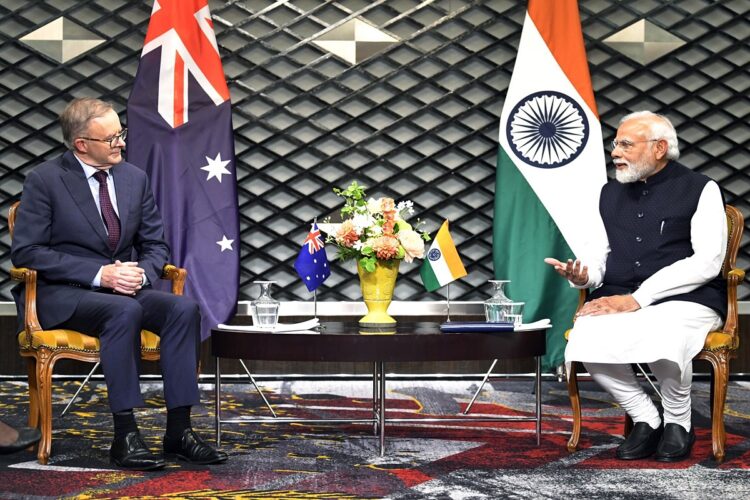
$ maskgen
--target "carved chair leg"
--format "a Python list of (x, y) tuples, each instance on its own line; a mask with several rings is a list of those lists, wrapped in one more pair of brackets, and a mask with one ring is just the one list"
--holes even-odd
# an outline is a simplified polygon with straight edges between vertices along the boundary
[(51, 352), (45, 349), (41, 349), (38, 354), (36, 375), (38, 386), (39, 407), (41, 420), (41, 432), (42, 436), (39, 445), (37, 454), (39, 463), (46, 465), (50, 457), (52, 440), (52, 407), (51, 403), (52, 395), (51, 377), (55, 360)]
[(29, 404), (28, 425), (33, 428), (39, 427), (40, 417), (37, 376), (37, 364), (35, 356), (26, 356), (27, 365), (29, 400)]
[(727, 390), (729, 370), (729, 359), (727, 351), (719, 351), (712, 354), (709, 358), (714, 374), (714, 380), (713, 397), (711, 402), (712, 412), (712, 447), (715, 460), (719, 463), (723, 462), (725, 458), (725, 449), (726, 437), (724, 423), (724, 410)]
[(570, 372), (568, 375), (568, 390), (571, 403), (573, 422), (573, 428), (567, 446), (567, 450), (570, 452), (574, 452), (578, 447), (581, 431), (581, 410), (579, 393), (577, 381), (578, 362), (572, 362), (570, 366)]

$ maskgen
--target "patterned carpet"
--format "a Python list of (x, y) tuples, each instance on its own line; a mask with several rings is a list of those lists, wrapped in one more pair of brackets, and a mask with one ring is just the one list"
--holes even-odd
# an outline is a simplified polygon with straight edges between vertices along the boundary
[[(381, 458), (372, 425), (226, 424), (221, 445), (230, 455), (229, 462), (216, 466), (194, 466), (171, 462), (165, 470), (150, 473), (121, 471), (109, 465), (107, 453), (112, 435), (105, 390), (101, 382), (83, 391), (83, 399), (69, 416), (55, 418), (52, 456), (49, 466), (39, 466), (30, 452), (0, 457), (0, 499), (36, 498), (283, 498), (322, 499), (335, 498), (452, 499), (537, 498), (750, 498), (750, 383), (733, 381), (730, 388), (726, 416), (728, 438), (726, 463), (719, 465), (712, 461), (707, 383), (694, 383), (694, 421), (698, 435), (691, 459), (674, 465), (652, 461), (624, 462), (614, 459), (614, 448), (621, 442), (622, 414), (593, 383), (583, 382), (582, 393), (585, 415), (581, 451), (568, 455), (565, 446), (570, 428), (567, 392), (563, 383), (543, 383), (543, 433), (541, 446), (536, 446), (532, 423), (487, 423), (393, 424), (387, 428), (386, 456)], [(262, 383), (279, 415), (368, 417), (372, 385), (368, 382), (295, 381)], [(439, 381), (396, 381), (388, 383), (388, 416), (445, 415), (462, 411), (477, 386), (475, 382)], [(476, 414), (532, 415), (533, 411), (532, 382), (502, 379), (489, 384), (471, 413)], [(142, 433), (153, 450), (159, 450), (165, 417), (158, 383), (143, 384), (149, 407), (136, 411)], [(225, 418), (235, 414), (269, 414), (250, 385), (236, 383), (223, 386)], [(26, 409), (25, 383), (0, 381), (0, 419), (23, 425)], [(213, 441), (213, 384), (202, 385), (204, 407), (194, 409), (194, 426)], [(76, 384), (68, 382), (55, 384), (54, 411), (58, 416)]]

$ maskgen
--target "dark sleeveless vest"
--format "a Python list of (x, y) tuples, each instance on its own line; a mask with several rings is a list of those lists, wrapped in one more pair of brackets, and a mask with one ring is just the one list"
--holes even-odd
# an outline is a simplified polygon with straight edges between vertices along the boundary
[[(611, 179), (602, 189), (600, 200), (600, 211), (608, 237), (611, 250), (607, 259), (603, 285), (590, 294), (589, 299), (613, 295), (633, 293), (640, 287), (641, 283), (661, 269), (693, 254), (691, 242), (691, 219), (696, 210), (701, 193), (710, 179), (675, 162), (670, 162), (662, 170), (648, 178), (647, 182), (639, 181), (623, 184)], [(719, 273), (717, 277), (693, 291), (661, 299), (655, 303), (677, 300), (695, 302), (711, 308), (725, 318), (726, 314), (726, 282)]]

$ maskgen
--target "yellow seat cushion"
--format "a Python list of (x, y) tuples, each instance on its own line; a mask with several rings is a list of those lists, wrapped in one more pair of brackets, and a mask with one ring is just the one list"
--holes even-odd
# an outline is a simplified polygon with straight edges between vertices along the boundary
[(735, 345), (734, 340), (735, 338), (729, 334), (719, 331), (709, 332), (706, 338), (704, 345), (704, 350), (713, 351), (723, 349), (737, 349), (739, 345)]
[[(52, 350), (66, 349), (87, 352), (98, 352), (100, 348), (100, 343), (98, 338), (81, 333), (76, 331), (64, 329), (58, 329), (54, 330), (38, 331), (32, 334), (31, 348), (38, 349), (42, 347)], [(142, 351), (158, 351), (160, 344), (160, 337), (152, 332), (145, 330), (141, 330), (141, 347)], [(28, 349), (27, 337), (25, 331), (18, 333), (18, 340), (19, 346), (23, 349)]]

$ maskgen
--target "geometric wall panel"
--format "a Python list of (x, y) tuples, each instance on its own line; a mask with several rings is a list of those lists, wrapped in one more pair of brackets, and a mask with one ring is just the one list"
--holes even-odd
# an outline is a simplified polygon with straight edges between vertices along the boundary
[[(469, 274), (451, 288), (454, 300), (479, 300), (489, 295), (486, 280), (491, 278), (492, 210), (499, 115), (515, 60), (526, 3), (503, 0), (246, 0), (210, 2), (214, 26), (232, 99), (241, 223), (241, 300), (256, 296), (253, 279), (278, 280), (277, 297), (283, 300), (306, 300), (311, 297), (293, 269), (293, 262), (313, 218), (335, 214), (341, 203), (331, 190), (357, 180), (374, 196), (385, 195), (414, 201), (416, 214), (433, 233), (446, 217)], [(750, 7), (747, 1), (674, 0), (670, 2), (600, 0), (578, 3), (605, 145), (613, 138), (619, 116), (641, 108), (668, 114), (678, 128), (683, 163), (719, 181), (727, 199), (750, 219), (750, 166), (747, 145), (750, 141)], [(3, 0), (0, 15), (0, 267), (10, 267), (6, 209), (18, 198), (26, 173), (40, 161), (63, 151), (56, 117), (70, 97), (92, 95), (112, 101), (123, 118), (153, 1), (91, 0)], [(85, 28), (104, 42), (63, 64), (34, 50), (19, 39), (61, 16)], [(683, 41), (684, 45), (643, 64), (608, 46), (605, 40), (641, 19)], [(356, 19), (397, 42), (380, 45), (353, 63), (317, 45), (314, 41)], [(332, 263), (332, 275), (320, 289), (319, 300), (357, 300), (360, 296), (353, 263)], [(396, 290), (398, 300), (427, 300), (441, 295), (424, 293), (416, 264), (403, 264)], [(740, 266), (750, 267), (750, 230), (742, 242)], [(10, 300), (8, 274), (0, 276), (0, 300)], [(748, 299), (750, 292), (744, 285), (740, 297)]]

